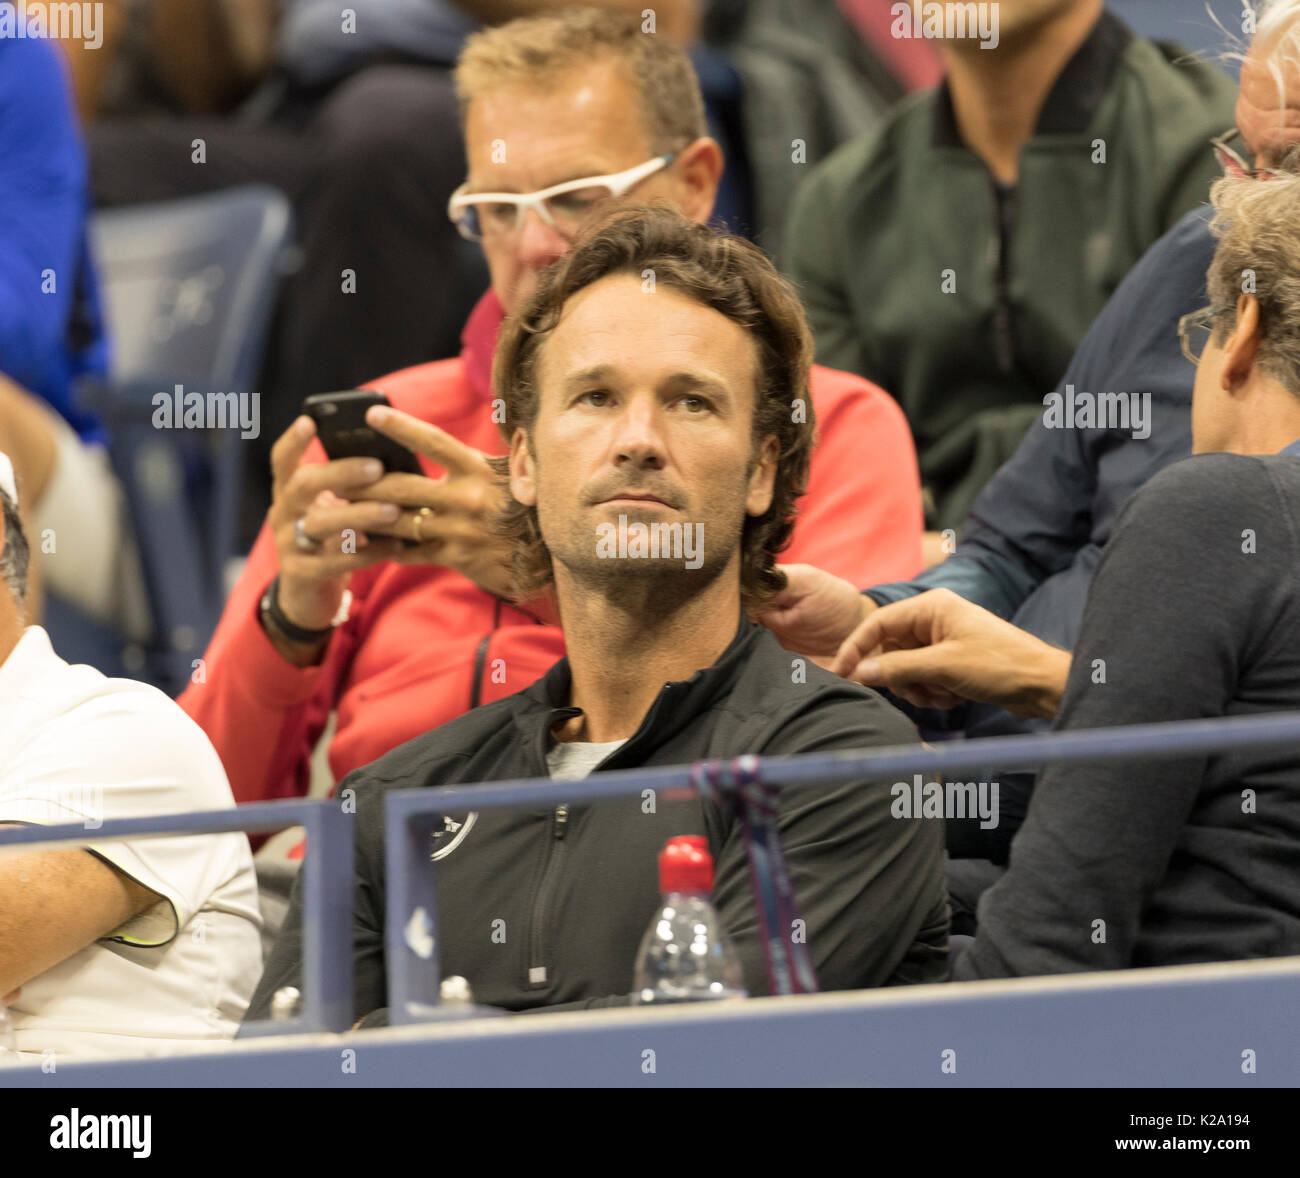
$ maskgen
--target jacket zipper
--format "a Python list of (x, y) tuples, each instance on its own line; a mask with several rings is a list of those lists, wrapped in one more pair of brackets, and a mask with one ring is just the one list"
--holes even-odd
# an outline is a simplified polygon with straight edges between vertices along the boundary
[[(545, 939), (547, 909), (557, 880), (561, 874), (566, 856), (568, 823), (570, 816), (568, 804), (560, 804), (553, 812), (548, 832), (546, 861), (535, 897), (528, 939), (527, 980), (530, 987), (551, 986), (555, 979), (550, 976), (545, 956)], [(666, 684), (651, 706), (636, 733), (611, 757), (625, 755), (643, 733), (652, 730), (674, 684)], [(544, 726), (538, 734), (538, 756), (544, 766), (548, 728)], [(593, 773), (605, 768), (611, 758), (607, 758), (592, 769)]]
[(553, 980), (549, 977), (545, 961), (543, 929), (546, 911), (556, 880), (560, 874), (565, 854), (569, 808), (566, 803), (555, 807), (550, 825), (546, 864), (535, 899), (529, 943), (529, 958), (528, 979), (530, 985), (550, 984)]
[(1015, 351), (1010, 294), (1009, 255), (1010, 237), (1018, 200), (1018, 186), (1003, 187), (990, 175), (996, 225), (996, 256), (994, 317), (993, 332), (996, 358), (1000, 372), (1009, 373), (1014, 369)]

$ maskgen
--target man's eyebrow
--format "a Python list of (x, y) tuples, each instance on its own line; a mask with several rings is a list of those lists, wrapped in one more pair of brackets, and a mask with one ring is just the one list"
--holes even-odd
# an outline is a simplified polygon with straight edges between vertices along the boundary
[(566, 389), (570, 389), (594, 383), (612, 380), (615, 371), (611, 365), (605, 364), (600, 364), (572, 373), (565, 378), (564, 385)]
[[(671, 374), (661, 383), (661, 387), (679, 394), (688, 391), (704, 392), (721, 400), (731, 400), (731, 392), (721, 380), (688, 371), (679, 371)], [(588, 385), (617, 379), (616, 369), (610, 364), (599, 364), (570, 374), (563, 382), (566, 390), (572, 390)]]
[(676, 372), (664, 383), (675, 391), (694, 390), (707, 393), (721, 400), (731, 400), (731, 390), (721, 381), (714, 378), (691, 372)]

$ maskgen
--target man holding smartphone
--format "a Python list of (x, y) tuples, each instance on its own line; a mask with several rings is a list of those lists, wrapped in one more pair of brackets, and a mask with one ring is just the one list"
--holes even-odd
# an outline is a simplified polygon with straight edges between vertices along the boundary
[[(589, 215), (624, 202), (668, 203), (700, 223), (709, 219), (724, 161), (706, 127), (697, 80), (686, 55), (662, 37), (641, 32), (639, 22), (607, 13), (575, 11), (503, 25), (471, 38), (457, 68), (470, 168), (448, 211), (463, 235), (482, 242), (493, 283), (465, 326), (462, 355), (373, 382), (396, 407), (369, 409), (366, 424), (418, 454), (424, 475), (388, 473), (375, 458), (324, 461), (312, 420), (300, 417), (272, 449), (274, 503), (197, 677), (180, 700), (220, 750), (236, 796), (241, 802), (304, 794), (309, 784), (309, 758), (333, 711), (338, 717), (328, 756), (335, 780), (418, 734), (533, 683), (564, 653), (564, 637), (543, 607), (510, 603), (510, 546), (493, 527), (506, 494), (488, 459), (504, 452), (490, 376), (499, 324), (536, 290), (541, 272), (562, 256)], [(819, 422), (819, 439), (786, 560), (818, 565), (859, 584), (913, 575), (921, 567), (919, 478), (910, 433), (894, 400), (862, 379), (814, 366), (806, 419)]]

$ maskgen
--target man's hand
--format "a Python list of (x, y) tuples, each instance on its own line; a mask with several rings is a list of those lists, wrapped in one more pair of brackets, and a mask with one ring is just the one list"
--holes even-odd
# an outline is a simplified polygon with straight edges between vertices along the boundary
[(754, 619), (771, 630), (783, 647), (810, 657), (821, 665), (829, 665), (845, 640), (863, 620), (878, 608), (875, 602), (861, 593), (848, 581), (809, 565), (779, 566), (787, 577), (787, 587)]
[[(271, 457), (273, 480), (272, 504), (266, 521), (275, 539), (279, 565), (279, 605), (290, 622), (305, 629), (325, 629), (331, 625), (352, 572), (383, 560), (395, 558), (403, 549), (399, 540), (369, 534), (393, 526), (401, 510), (390, 503), (349, 500), (383, 477), (382, 465), (375, 459), (353, 458), (303, 465), (301, 461), (316, 431), (311, 418), (301, 417), (275, 442)], [(278, 635), (271, 635), (278, 649), (291, 661), (304, 666), (314, 661), (321, 647), (301, 648)], [(317, 542), (314, 552), (302, 550), (295, 531), (299, 520), (304, 539)]]
[(383, 534), (422, 541), (400, 551), (393, 559), (405, 564), (434, 563), (456, 570), (491, 594), (507, 596), (511, 587), (511, 545), (495, 529), (509, 499), (508, 487), (489, 465), (488, 456), (434, 426), (400, 410), (372, 406), (365, 417), (368, 425), (446, 470), (442, 478), (391, 472), (374, 484), (349, 493), (349, 497), (394, 504), (404, 509), (398, 519), (375, 530)]
[(936, 589), (881, 608), (869, 616), (843, 644), (831, 670), (860, 684), (884, 687), (919, 707), (950, 708), (967, 699), (997, 704), (1022, 717), (1053, 717), (1063, 694), (1071, 660), (1070, 653), (1051, 646), (947, 589)]

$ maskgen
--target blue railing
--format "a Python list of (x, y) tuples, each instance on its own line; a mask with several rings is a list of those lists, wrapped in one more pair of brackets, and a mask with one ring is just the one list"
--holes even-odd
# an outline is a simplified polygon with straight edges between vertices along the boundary
[[(394, 1025), (428, 1020), (437, 1006), (440, 979), (434, 875), (428, 856), (429, 838), (445, 814), (510, 806), (552, 806), (639, 795), (647, 789), (680, 797), (697, 793), (692, 765), (608, 771), (577, 781), (554, 781), (548, 778), (396, 791), (386, 795), (386, 936), (389, 1021)], [(988, 738), (926, 746), (913, 745), (756, 759), (761, 778), (789, 787), (838, 784), (851, 779), (882, 781), (901, 773), (965, 773), (1123, 759), (1166, 759), (1246, 748), (1295, 748), (1300, 761), (1300, 711), (1251, 716)], [(715, 763), (723, 788), (732, 788), (730, 762)]]
[[(296, 824), (306, 827), (308, 851), (304, 863), (304, 934), (303, 1013), (299, 1018), (246, 1025), (240, 1036), (346, 1030), (353, 1020), (351, 931), (353, 872), (351, 816), (336, 798), (313, 801), (259, 803), (232, 810), (103, 821), (90, 832), (84, 825), (0, 829), (0, 848), (55, 842), (85, 844), (130, 838), (272, 831)], [(688, 796), (696, 791), (691, 765), (606, 772), (579, 781), (523, 780), (392, 792), (386, 796), (387, 965), (390, 1021), (398, 1025), (437, 1018), (439, 978), (434, 871), (428, 855), (429, 836), (445, 814), (507, 806), (586, 802), (655, 790), (667, 796)], [(884, 780), (899, 774), (963, 773), (1122, 759), (1166, 759), (1248, 748), (1300, 750), (1300, 711), (1241, 717), (973, 740), (930, 747), (918, 745), (759, 759), (760, 775), (790, 788), (826, 785), (851, 779)], [(720, 781), (730, 788), (730, 762), (718, 762)], [(407, 936), (408, 928), (424, 929), (428, 936)], [(163, 1061), (140, 1061), (146, 1069)]]

